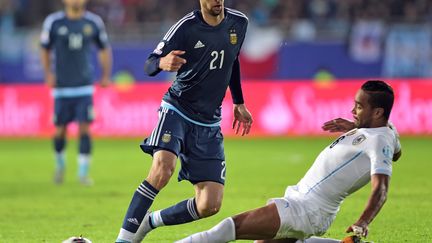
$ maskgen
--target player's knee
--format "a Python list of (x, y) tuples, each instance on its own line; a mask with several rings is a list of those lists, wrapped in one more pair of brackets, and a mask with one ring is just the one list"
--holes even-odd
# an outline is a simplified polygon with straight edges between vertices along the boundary
[(82, 137), (84, 135), (88, 136), (90, 132), (89, 125), (87, 124), (80, 124), (79, 127), (79, 133)]
[(89, 131), (80, 131), (79, 134), (80, 137), (90, 137), (90, 135)]
[(159, 173), (162, 177), (166, 177), (170, 178), (173, 174), (175, 169), (175, 165), (173, 165), (170, 161), (162, 160), (160, 161), (158, 161), (158, 165), (157, 165)]
[(152, 171), (150, 175), (151, 178), (153, 178), (157, 188), (164, 187), (168, 182), (173, 174), (175, 170), (175, 164), (171, 163), (171, 161), (164, 160), (163, 158), (158, 158), (153, 161), (153, 166)]
[(56, 128), (55, 137), (58, 138), (64, 139), (66, 136), (66, 127), (62, 126), (63, 127), (58, 127)]
[(216, 214), (220, 211), (221, 205), (220, 201), (216, 200), (215, 201), (209, 200), (203, 200), (197, 202), (197, 208), (199, 216), (202, 218), (208, 217)]

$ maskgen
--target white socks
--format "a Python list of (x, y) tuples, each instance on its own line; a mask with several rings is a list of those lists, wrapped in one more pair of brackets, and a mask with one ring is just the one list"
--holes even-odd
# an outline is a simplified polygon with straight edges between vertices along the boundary
[(115, 241), (120, 243), (125, 242), (132, 242), (135, 235), (135, 234), (126, 230), (122, 228), (121, 227), (117, 240)]
[(177, 243), (224, 243), (236, 240), (235, 239), (235, 225), (233, 219), (230, 217), (225, 219), (215, 226), (209, 230), (192, 235), (176, 242)]
[(159, 210), (154, 212), (150, 214), (151, 225), (154, 226), (155, 228), (158, 227), (163, 226), (165, 225), (161, 217), (161, 210)]
[(78, 172), (78, 176), (81, 178), (87, 177), (89, 172), (90, 156), (89, 154), (79, 154), (78, 157), (78, 165), (79, 167)]
[(57, 167), (55, 168), (59, 171), (60, 171), (64, 170), (65, 166), (65, 156), (64, 151), (60, 152), (56, 152), (55, 154), (56, 165)]

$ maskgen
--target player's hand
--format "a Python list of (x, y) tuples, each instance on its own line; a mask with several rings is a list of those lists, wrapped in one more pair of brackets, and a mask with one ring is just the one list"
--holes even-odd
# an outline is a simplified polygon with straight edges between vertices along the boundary
[(45, 78), (45, 83), (47, 86), (52, 88), (55, 87), (56, 83), (56, 79), (55, 75), (51, 72), (47, 72), (49, 73), (46, 73)]
[(324, 131), (335, 132), (347, 132), (355, 128), (356, 128), (355, 123), (349, 120), (341, 118), (336, 118), (338, 119), (335, 119), (325, 122), (322, 128)]
[(367, 222), (360, 220), (354, 224), (349, 227), (348, 228), (346, 231), (348, 233), (352, 232), (356, 235), (362, 237), (367, 237), (368, 233), (368, 226)]
[(244, 104), (235, 104), (234, 107), (234, 118), (232, 126), (233, 129), (235, 129), (235, 134), (239, 134), (240, 130), (242, 126), (242, 130), (241, 135), (243, 136), (247, 134), (249, 134), (253, 121), (252, 115), (251, 114), (248, 110)]
[(104, 88), (109, 87), (111, 83), (111, 80), (108, 78), (103, 78), (100, 82), (100, 86)]
[(172, 72), (176, 72), (187, 62), (186, 59), (179, 57), (184, 54), (185, 54), (185, 51), (178, 50), (174, 50), (167, 54), (166, 56), (161, 58), (159, 64), (159, 68), (165, 71)]

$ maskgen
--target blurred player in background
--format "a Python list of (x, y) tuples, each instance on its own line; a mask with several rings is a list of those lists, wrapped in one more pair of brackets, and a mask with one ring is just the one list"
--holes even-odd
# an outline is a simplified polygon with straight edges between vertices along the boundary
[[(54, 139), (54, 144), (56, 163), (55, 183), (62, 183), (65, 171), (65, 158), (64, 151), (66, 143), (67, 124), (76, 120), (79, 124), (79, 154), (78, 158), (79, 170), (78, 175), (81, 183), (91, 186), (92, 182), (88, 175), (91, 151), (90, 124), (94, 118), (93, 103), (93, 68), (90, 63), (91, 48), (94, 43), (99, 50), (99, 59), (102, 69), (101, 86), (105, 87), (110, 84), (110, 78), (112, 62), (111, 50), (109, 46), (107, 35), (102, 19), (98, 16), (85, 10), (87, 0), (63, 0), (65, 7), (64, 11), (57, 12), (50, 15), (45, 19), (41, 36), (41, 43), (42, 47), (41, 58), (45, 74), (45, 81), (48, 86), (53, 88), (54, 106), (54, 121), (56, 128)], [(52, 71), (52, 51), (54, 52), (55, 62), (54, 68), (55, 72)]]
[[(246, 34), (248, 19), (241, 12), (224, 7), (224, 0), (200, 0), (201, 9), (190, 13), (173, 25), (145, 63), (145, 70), (151, 77), (162, 71), (177, 72), (176, 79), (163, 98), (159, 114), (160, 120), (150, 137), (145, 140), (141, 147), (144, 152), (153, 156), (153, 161), (149, 174), (136, 191), (129, 206), (117, 242), (140, 242), (149, 231), (159, 226), (182, 224), (217, 214), (221, 206), (225, 179), (225, 159), (222, 136), (220, 126), (222, 101), (229, 85), (234, 103), (234, 119), (233, 126), (238, 134), (242, 126), (242, 135), (249, 134), (253, 118), (244, 104), (240, 80), (240, 67), (238, 56)], [(189, 180), (195, 187), (195, 197), (183, 201), (171, 207), (151, 213), (147, 212), (159, 191), (167, 184), (174, 171), (178, 156), (182, 162), (178, 180)]]
[[(348, 228), (346, 232), (353, 232), (362, 236), (366, 236), (368, 232), (368, 226), (379, 212), (386, 200), (390, 177), (392, 173), (392, 161), (398, 160), (401, 155), (401, 147), (396, 130), (387, 124), (394, 101), (394, 96), (392, 88), (382, 81), (368, 81), (362, 85), (355, 98), (355, 104), (352, 112), (355, 122), (339, 119), (337, 126), (333, 126), (337, 121), (327, 122), (322, 129), (326, 130), (346, 132), (321, 152), (310, 169), (297, 185), (287, 187), (284, 197), (271, 199), (267, 206), (243, 213), (226, 219), (208, 231), (198, 233), (177, 242), (180, 243), (196, 243), (200, 242), (215, 243), (228, 242), (238, 239), (256, 239), (263, 243), (278, 242), (335, 243), (342, 241), (322, 238), (308, 238), (314, 235), (319, 236), (325, 233), (333, 221), (344, 199), (371, 181), (372, 191), (365, 209), (358, 220)], [(360, 242), (357, 236), (349, 237), (341, 242)]]

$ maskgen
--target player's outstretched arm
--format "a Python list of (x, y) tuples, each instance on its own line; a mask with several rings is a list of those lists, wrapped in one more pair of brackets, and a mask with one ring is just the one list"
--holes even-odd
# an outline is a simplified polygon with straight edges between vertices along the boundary
[(345, 119), (341, 118), (337, 118), (332, 120), (331, 120), (324, 123), (322, 127), (323, 130), (326, 131), (333, 132), (347, 132), (357, 127), (355, 125), (352, 121)]
[(110, 81), (112, 69), (112, 51), (110, 47), (106, 47), (106, 48), (100, 50), (99, 53), (99, 61), (102, 68), (102, 74), (101, 81), (100, 83), (102, 87), (107, 87), (110, 85), (111, 81)]
[(368, 226), (377, 215), (387, 199), (387, 195), (390, 176), (383, 174), (375, 174), (371, 176), (371, 181), (372, 191), (365, 209), (360, 217), (357, 222), (352, 225), (347, 229), (346, 233), (353, 232), (362, 236), (367, 236), (368, 232)]

